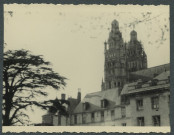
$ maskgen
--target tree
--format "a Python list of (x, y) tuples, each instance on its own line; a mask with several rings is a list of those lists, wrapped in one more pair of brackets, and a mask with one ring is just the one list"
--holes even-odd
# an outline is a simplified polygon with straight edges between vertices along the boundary
[(49, 92), (45, 91), (44, 92), (45, 88), (51, 87), (57, 90), (64, 87), (66, 84), (65, 82), (66, 78), (53, 71), (53, 69), (49, 67), (51, 65), (50, 62), (45, 61), (41, 55), (33, 55), (30, 51), (21, 49), (23, 50), (8, 50), (8, 51), (4, 53), (3, 66), (3, 121), (3, 125), (5, 126), (9, 126), (17, 124), (25, 124), (28, 120), (28, 115), (24, 112), (28, 107), (32, 107), (34, 105), (40, 107), (42, 108), (40, 109), (46, 109), (50, 106), (51, 100), (42, 102), (41, 101), (37, 101), (36, 97), (43, 96), (47, 96)]

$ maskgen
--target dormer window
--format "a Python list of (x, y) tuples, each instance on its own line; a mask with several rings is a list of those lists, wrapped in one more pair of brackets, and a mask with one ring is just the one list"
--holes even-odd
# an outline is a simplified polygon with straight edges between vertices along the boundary
[(104, 99), (102, 100), (101, 101), (101, 108), (106, 108), (108, 103), (109, 102), (105, 99)]
[(170, 76), (168, 76), (168, 81), (170, 84)]
[(153, 79), (150, 84), (152, 86), (156, 86), (158, 82), (158, 79)]
[(88, 109), (89, 108), (89, 104), (90, 103), (87, 102), (83, 103), (83, 109), (84, 111)]
[(143, 88), (142, 87), (142, 83), (140, 82), (139, 81), (135, 87), (135, 89)]

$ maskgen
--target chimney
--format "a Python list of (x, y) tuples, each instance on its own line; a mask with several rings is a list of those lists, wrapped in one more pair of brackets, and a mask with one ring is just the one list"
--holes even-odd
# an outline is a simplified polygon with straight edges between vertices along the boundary
[(78, 102), (82, 101), (81, 100), (81, 90), (82, 89), (78, 88), (78, 92), (77, 97)]
[(61, 94), (61, 100), (65, 100), (65, 96), (67, 96), (65, 94)]

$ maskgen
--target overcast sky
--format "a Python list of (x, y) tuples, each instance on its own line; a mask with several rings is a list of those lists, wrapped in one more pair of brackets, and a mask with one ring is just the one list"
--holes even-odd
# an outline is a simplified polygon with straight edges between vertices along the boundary
[[(34, 54), (39, 55), (43, 55), (46, 60), (51, 62), (53, 69), (62, 75), (68, 78), (66, 89), (60, 91), (60, 92), (50, 91), (49, 99), (53, 99), (60, 95), (60, 93), (66, 93), (67, 96), (77, 97), (78, 88), (81, 88), (82, 96), (83, 98), (88, 93), (99, 91), (101, 90), (101, 81), (104, 74), (104, 41), (107, 41), (111, 26), (111, 22), (115, 19), (119, 21), (120, 29), (121, 30), (124, 42), (128, 42), (130, 38), (130, 33), (132, 29), (136, 30), (138, 34), (138, 38), (143, 44), (148, 60), (148, 67), (151, 67), (169, 63), (169, 51), (170, 47), (169, 42), (169, 6), (128, 6), (91, 5), (53, 5), (39, 4), (23, 5), (14, 4), (12, 5), (5, 5), (4, 8), (5, 12), (4, 17), (5, 22), (4, 29), (5, 50), (12, 49), (28, 49)], [(43, 112), (38, 114), (38, 110), (31, 115), (31, 120), (34, 122), (41, 122), (41, 116)]]

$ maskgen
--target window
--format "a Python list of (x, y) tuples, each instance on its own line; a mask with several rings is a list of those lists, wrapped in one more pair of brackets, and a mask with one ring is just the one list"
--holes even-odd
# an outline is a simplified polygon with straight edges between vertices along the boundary
[(112, 73), (113, 74), (115, 74), (115, 70), (113, 68)]
[(105, 121), (104, 120), (104, 111), (101, 111), (101, 122)]
[(82, 114), (82, 123), (85, 124), (86, 122), (86, 114)]
[(93, 113), (95, 112), (91, 113), (91, 122), (94, 122), (95, 118), (95, 113)]
[(90, 103), (87, 102), (83, 103), (83, 109), (84, 111), (88, 109), (89, 105), (89, 104)]
[(121, 66), (124, 67), (124, 63), (122, 63)]
[(140, 99), (136, 101), (137, 106), (137, 110), (143, 110), (143, 99)]
[(135, 87), (135, 89), (142, 88), (142, 84), (143, 83), (139, 82), (138, 83)]
[(113, 62), (112, 65), (115, 66), (115, 62)]
[(61, 117), (62, 116), (58, 115), (58, 125), (61, 125)]
[(167, 78), (166, 83), (170, 83), (170, 76), (168, 76), (168, 80)]
[(126, 123), (122, 123), (122, 126), (126, 126)]
[(107, 110), (107, 117), (109, 114), (109, 110)]
[(114, 120), (115, 118), (115, 110), (111, 110), (111, 120)]
[(151, 82), (151, 86), (156, 86), (158, 82), (158, 80), (157, 79), (153, 79)]
[(111, 89), (111, 82), (109, 82), (109, 89)]
[(102, 100), (101, 101), (101, 108), (106, 108), (107, 106), (107, 101), (108, 100), (104, 99)]
[(137, 126), (144, 126), (145, 125), (144, 122), (144, 117), (138, 117), (137, 120)]
[(159, 109), (159, 97), (152, 97), (151, 100), (152, 105), (152, 109)]
[(114, 86), (116, 87), (117, 86), (115, 81)]
[(96, 112), (97, 115), (95, 116), (98, 117), (99, 113), (100, 112)]
[(121, 107), (121, 114), (122, 118), (125, 118), (126, 116), (126, 108), (125, 107)]
[(153, 124), (155, 126), (160, 126), (160, 116), (158, 115), (154, 116), (152, 116)]
[(77, 124), (77, 115), (74, 115), (74, 124)]
[(120, 86), (120, 82), (118, 82), (118, 88)]

